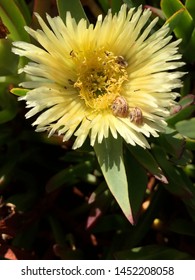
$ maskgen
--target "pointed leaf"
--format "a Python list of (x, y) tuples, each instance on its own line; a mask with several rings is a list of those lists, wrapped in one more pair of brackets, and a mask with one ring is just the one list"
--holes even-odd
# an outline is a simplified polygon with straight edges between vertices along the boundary
[(195, 24), (195, 1), (190, 0), (186, 0), (185, 2), (185, 6), (188, 11), (192, 17), (194, 21)]
[(180, 9), (167, 19), (166, 23), (170, 24), (169, 25), (170, 31), (170, 34), (177, 26), (182, 18), (183, 14), (185, 11), (185, 9)]
[(168, 185), (164, 185), (165, 188), (170, 192), (179, 196), (183, 199), (191, 199), (192, 197), (192, 192), (189, 188), (187, 183), (183, 180), (181, 174), (180, 169), (175, 166), (167, 159), (167, 155), (161, 147), (155, 146), (154, 146), (152, 151), (156, 159), (160, 165), (167, 176), (169, 183)]
[(138, 146), (132, 147), (134, 146), (129, 145), (127, 146), (129, 150), (138, 162), (152, 174), (159, 180), (164, 183), (166, 184), (168, 183), (167, 179), (163, 173), (157, 162), (155, 160), (151, 153), (149, 151)]
[(141, 164), (139, 164), (128, 150), (126, 150), (125, 159), (125, 164), (128, 182), (129, 188), (129, 194), (132, 211), (133, 216), (136, 220), (138, 219), (138, 215), (140, 211), (142, 203), (143, 202), (147, 186), (148, 180), (147, 174), (145, 169), (143, 168)]
[(8, 38), (6, 39), (0, 39), (0, 76), (5, 76), (12, 75), (16, 73), (17, 73), (18, 62), (19, 60), (17, 56), (13, 53), (11, 51), (12, 45), (12, 41)]
[(110, 134), (109, 138), (104, 138), (101, 144), (95, 142), (94, 149), (99, 163), (103, 174), (106, 181), (111, 192), (115, 198), (128, 220), (133, 224), (134, 222), (133, 218), (129, 199), (128, 186), (127, 178), (123, 159), (122, 140), (121, 136), (116, 139), (114, 139)]
[(179, 122), (175, 125), (177, 130), (178, 130), (179, 133), (187, 137), (195, 139), (195, 118), (191, 118), (190, 120), (184, 120)]
[(111, 6), (113, 14), (118, 12), (120, 10), (121, 6), (123, 3), (122, 2), (124, 1), (120, 0), (112, 0), (112, 8)]
[(15, 95), (20, 97), (21, 96), (25, 96), (26, 94), (29, 90), (28, 89), (16, 88), (12, 88), (10, 91), (11, 93)]
[(161, 7), (163, 11), (168, 19), (175, 13), (176, 13), (180, 10), (183, 9), (184, 11), (177, 26), (174, 30), (174, 32), (177, 38), (182, 38), (182, 42), (185, 46), (186, 45), (190, 38), (194, 27), (193, 20), (191, 16), (186, 8), (182, 3), (180, 0), (171, 0), (173, 1), (167, 0), (161, 0)]
[(26, 25), (26, 21), (25, 21), (24, 17), (19, 8), (13, 0), (1, 0), (0, 3), (0, 15), (4, 23), (8, 29), (10, 33), (10, 38), (14, 40), (15, 41), (19, 40), (23, 40), (28, 42), (30, 41), (30, 37), (28, 33), (24, 30), (24, 26)]
[(177, 122), (182, 121), (190, 117), (195, 111), (195, 105), (189, 105), (189, 106), (182, 108), (181, 109), (181, 110), (171, 116), (166, 120), (167, 122), (170, 126), (174, 126)]
[(104, 13), (108, 13), (107, 12), (110, 7), (108, 0), (98, 0), (98, 1), (104, 12)]
[(85, 13), (80, 1), (78, 0), (67, 1), (61, 0), (57, 0), (57, 4), (58, 10), (60, 17), (64, 20), (62, 21), (66, 22), (66, 12), (69, 11), (70, 11), (72, 17), (78, 22), (83, 18), (88, 22), (88, 19)]
[(195, 61), (195, 52), (193, 51), (195, 48), (195, 28), (192, 33), (191, 37), (184, 51), (185, 58), (191, 63)]
[(17, 5), (20, 10), (21, 13), (24, 17), (27, 24), (30, 25), (32, 20), (31, 13), (27, 3), (26, 2), (28, 1), (22, 0), (15, 0), (16, 5)]
[(192, 94), (188, 94), (184, 96), (179, 102), (179, 103), (182, 107), (183, 108), (188, 106), (192, 104), (195, 104), (195, 96)]

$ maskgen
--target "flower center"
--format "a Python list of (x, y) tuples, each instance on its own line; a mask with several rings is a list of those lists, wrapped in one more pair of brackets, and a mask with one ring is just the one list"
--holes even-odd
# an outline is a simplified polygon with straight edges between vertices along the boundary
[(124, 82), (128, 80), (127, 68), (128, 64), (122, 56), (115, 56), (112, 52), (106, 51), (101, 49), (101, 50), (76, 53), (73, 50), (70, 54), (72, 58), (76, 63), (77, 75), (77, 79), (75, 83), (74, 82), (74, 87), (78, 89), (80, 97), (84, 100), (86, 105), (96, 111), (103, 110), (109, 108), (118, 95), (119, 97), (123, 90), (124, 86)]

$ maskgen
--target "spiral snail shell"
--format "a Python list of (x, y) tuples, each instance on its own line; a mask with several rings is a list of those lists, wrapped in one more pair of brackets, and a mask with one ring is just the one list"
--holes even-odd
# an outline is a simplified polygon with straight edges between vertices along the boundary
[(127, 102), (125, 98), (121, 96), (118, 96), (113, 102), (111, 106), (111, 108), (113, 115), (119, 117), (124, 118), (128, 117), (129, 113), (129, 107)]
[(129, 115), (130, 121), (135, 123), (139, 125), (141, 125), (143, 121), (143, 117), (141, 109), (137, 107), (133, 108), (132, 107), (129, 111)]
[(126, 118), (129, 117), (130, 122), (134, 122), (135, 124), (140, 125), (143, 123), (143, 115), (141, 109), (137, 107), (130, 107), (129, 109), (129, 106), (125, 98), (121, 96), (118, 96), (113, 102), (111, 106), (111, 109), (114, 116), (122, 118)]

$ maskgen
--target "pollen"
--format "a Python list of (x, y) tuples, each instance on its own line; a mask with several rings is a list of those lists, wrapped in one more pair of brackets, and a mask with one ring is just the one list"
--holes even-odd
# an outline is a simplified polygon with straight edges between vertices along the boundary
[(128, 79), (127, 68), (128, 64), (122, 56), (116, 56), (111, 52), (101, 49), (97, 51), (79, 52), (71, 52), (71, 57), (76, 65), (77, 73), (77, 79), (74, 86), (78, 91), (80, 98), (84, 100), (86, 106), (90, 107), (93, 111), (101, 111), (109, 108), (115, 99), (123, 93), (124, 89), (125, 83)]

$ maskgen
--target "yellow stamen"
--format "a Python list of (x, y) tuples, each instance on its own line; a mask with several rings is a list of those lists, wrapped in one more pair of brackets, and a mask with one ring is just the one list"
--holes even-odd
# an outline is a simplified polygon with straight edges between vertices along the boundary
[(76, 52), (72, 51), (70, 55), (76, 65), (77, 73), (77, 79), (75, 83), (74, 82), (74, 87), (78, 89), (80, 97), (84, 100), (86, 105), (95, 111), (100, 111), (106, 109), (111, 106), (112, 102), (116, 99), (116, 97), (121, 95), (123, 91), (124, 87), (124, 82), (128, 80), (127, 68), (128, 64), (122, 56), (116, 56), (111, 52), (110, 52), (101, 49), (96, 51), (80, 52)]

